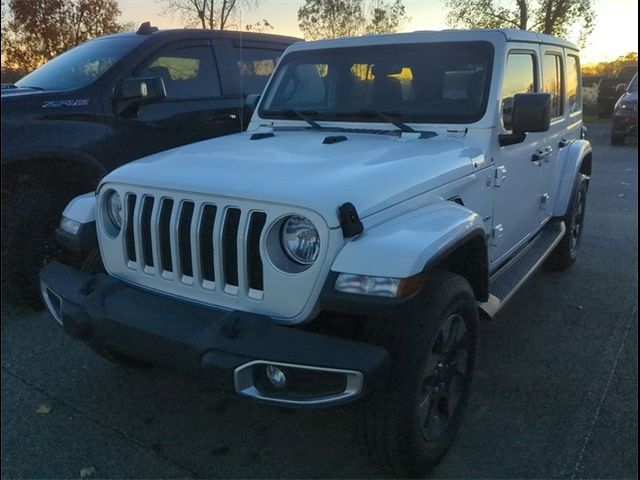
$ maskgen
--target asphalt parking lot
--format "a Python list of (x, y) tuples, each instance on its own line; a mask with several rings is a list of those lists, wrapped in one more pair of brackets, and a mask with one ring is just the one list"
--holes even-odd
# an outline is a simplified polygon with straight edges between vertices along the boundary
[[(470, 407), (456, 442), (440, 467), (429, 474), (434, 478), (637, 478), (637, 283), (638, 224), (637, 219), (638, 152), (635, 140), (623, 147), (608, 146), (609, 125), (589, 127), (594, 149), (593, 176), (588, 198), (585, 232), (578, 262), (566, 273), (538, 272), (493, 322), (482, 324), (480, 357)], [(45, 313), (2, 306), (2, 478), (318, 478), (368, 478), (382, 476), (359, 456), (352, 431), (352, 412), (349, 408), (314, 411), (273, 409), (237, 399), (230, 401), (212, 394), (193, 381), (161, 369), (133, 370), (108, 364), (83, 345), (65, 337), (57, 324)]]

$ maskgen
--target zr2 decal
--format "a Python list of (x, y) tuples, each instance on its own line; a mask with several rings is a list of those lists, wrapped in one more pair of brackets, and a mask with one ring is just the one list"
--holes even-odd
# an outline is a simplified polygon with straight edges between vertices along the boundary
[(69, 107), (85, 106), (89, 104), (89, 99), (73, 99), (71, 100), (59, 100), (47, 101), (43, 102), (42, 108)]

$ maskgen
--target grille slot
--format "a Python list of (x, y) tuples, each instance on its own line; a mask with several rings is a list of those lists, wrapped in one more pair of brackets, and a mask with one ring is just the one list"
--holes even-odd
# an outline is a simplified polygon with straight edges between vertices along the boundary
[(223, 269), (226, 285), (238, 286), (238, 259), (237, 238), (239, 227), (241, 212), (238, 208), (229, 208), (226, 213), (223, 231)]
[(194, 209), (194, 203), (189, 201), (182, 202), (178, 223), (178, 257), (179, 259), (181, 272), (186, 276), (193, 277), (192, 252), (192, 248), (190, 238), (190, 231)]
[(170, 235), (170, 221), (173, 208), (173, 200), (165, 198), (162, 202), (159, 216), (158, 225), (159, 248), (160, 252), (160, 260), (162, 269), (168, 272), (173, 272), (173, 266), (171, 254)]
[(136, 194), (128, 194), (126, 197), (126, 206), (127, 210), (126, 214), (125, 245), (127, 259), (132, 262), (136, 262), (137, 258), (135, 249), (134, 228), (135, 220), (134, 216), (136, 200)]
[(212, 205), (205, 205), (202, 212), (202, 216), (200, 222), (199, 234), (200, 252), (200, 264), (203, 280), (211, 282), (215, 282), (214, 255), (214, 227), (217, 210), (216, 206)]
[(143, 260), (145, 265), (153, 267), (154, 265), (152, 246), (151, 229), (151, 218), (154, 202), (154, 198), (149, 196), (145, 196), (142, 203), (141, 220), (142, 251)]
[(259, 248), (259, 243), (262, 232), (266, 223), (266, 214), (263, 212), (252, 212), (250, 219), (247, 238), (247, 268), (249, 289), (263, 291), (263, 266)]

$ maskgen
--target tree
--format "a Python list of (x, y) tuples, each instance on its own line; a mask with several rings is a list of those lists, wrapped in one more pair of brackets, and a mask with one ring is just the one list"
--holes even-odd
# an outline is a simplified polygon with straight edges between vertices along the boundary
[(513, 2), (494, 0), (447, 0), (445, 3), (448, 10), (447, 19), (448, 24), (455, 27), (472, 28), (510, 28), (533, 31), (562, 37), (566, 37), (574, 27), (578, 27), (580, 31), (578, 42), (582, 45), (593, 29), (595, 20), (595, 14), (593, 6), (594, 0), (517, 0)]
[(61, 53), (94, 37), (122, 31), (126, 26), (117, 22), (120, 12), (117, 0), (9, 0), (3, 3), (2, 48), (2, 65), (9, 68), (30, 71)]
[(253, 24), (249, 24), (245, 25), (245, 30), (259, 33), (263, 33), (273, 29), (274, 28), (265, 18)]
[(365, 33), (391, 33), (396, 31), (408, 20), (402, 0), (371, 0), (365, 4), (365, 0), (305, 0), (305, 4), (298, 9), (298, 24), (306, 39), (311, 40), (359, 35)]
[(237, 27), (236, 22), (241, 14), (242, 8), (252, 9), (256, 7), (259, 0), (161, 0), (165, 5), (164, 13), (181, 15), (187, 26), (198, 26), (204, 29), (210, 29), (225, 30), (231, 27)]
[(396, 0), (391, 3), (386, 3), (382, 0), (376, 0), (371, 3), (367, 23), (365, 27), (365, 33), (370, 34), (379, 34), (396, 32), (400, 27), (404, 23), (409, 19), (406, 15), (405, 8), (401, 0)]
[(623, 67), (637, 65), (638, 63), (638, 52), (628, 52), (627, 54), (620, 56), (616, 59), (611, 61), (606, 61), (584, 65), (582, 67), (582, 76), (603, 77), (614, 77)]

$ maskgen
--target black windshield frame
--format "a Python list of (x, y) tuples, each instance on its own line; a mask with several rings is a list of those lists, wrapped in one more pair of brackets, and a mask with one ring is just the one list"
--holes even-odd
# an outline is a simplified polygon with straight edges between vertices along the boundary
[[(279, 107), (273, 105), (279, 88), (286, 88), (279, 84), (286, 81), (287, 69), (289, 65), (296, 66), (312, 64), (318, 65), (323, 64), (332, 65), (331, 61), (343, 63), (333, 68), (347, 68), (350, 62), (361, 64), (363, 58), (369, 61), (379, 58), (382, 63), (398, 57), (415, 59), (414, 70), (428, 71), (428, 66), (422, 60), (427, 54), (444, 59), (441, 63), (446, 64), (452, 56), (458, 54), (462, 58), (466, 56), (483, 62), (483, 83), (479, 89), (481, 99), (476, 109), (472, 111), (448, 112), (444, 110), (437, 112), (426, 112), (410, 111), (406, 108), (416, 108), (417, 103), (404, 102), (401, 109), (377, 108), (378, 111), (396, 116), (400, 121), (408, 123), (437, 124), (469, 124), (477, 122), (486, 115), (494, 67), (495, 50), (493, 45), (486, 41), (451, 41), (439, 42), (381, 45), (302, 50), (289, 53), (283, 57), (265, 91), (258, 113), (261, 118), (276, 119), (287, 117), (278, 114)], [(370, 115), (346, 117), (343, 109), (325, 109), (312, 107), (314, 120), (343, 122), (347, 121), (370, 122), (380, 122), (380, 118)], [(371, 106), (359, 105), (357, 108), (346, 111), (371, 110)], [(304, 105), (288, 106), (303, 111), (310, 109)], [(337, 91), (341, 85), (338, 78), (332, 86)], [(450, 73), (442, 66), (442, 73)]]

